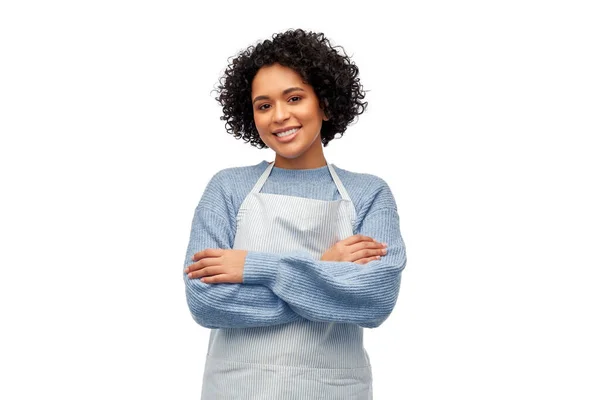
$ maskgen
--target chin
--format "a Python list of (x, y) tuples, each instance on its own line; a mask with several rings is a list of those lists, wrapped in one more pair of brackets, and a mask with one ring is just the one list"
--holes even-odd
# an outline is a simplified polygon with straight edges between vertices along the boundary
[(275, 149), (275, 151), (277, 155), (286, 159), (290, 159), (290, 160), (298, 158), (304, 154), (303, 152), (286, 152), (276, 151)]

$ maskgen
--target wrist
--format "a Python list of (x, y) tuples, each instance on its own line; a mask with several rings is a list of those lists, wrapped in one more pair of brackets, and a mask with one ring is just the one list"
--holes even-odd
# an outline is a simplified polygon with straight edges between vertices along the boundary
[(279, 255), (263, 252), (248, 251), (245, 258), (243, 277), (243, 283), (250, 284), (261, 284), (269, 287), (275, 281), (279, 262)]

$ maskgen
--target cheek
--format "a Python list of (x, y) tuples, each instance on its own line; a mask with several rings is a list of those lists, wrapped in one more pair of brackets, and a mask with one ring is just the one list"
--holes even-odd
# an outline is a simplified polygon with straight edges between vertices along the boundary
[(256, 127), (259, 132), (264, 131), (265, 127), (265, 119), (260, 117), (260, 116), (255, 114), (254, 117), (254, 123)]
[(298, 116), (303, 119), (306, 123), (309, 123), (314, 124), (319, 122), (322, 118), (321, 119), (322, 114), (322, 110), (317, 107), (312, 106), (312, 107), (307, 108), (302, 110), (302, 111)]
[(269, 139), (271, 135), (269, 129), (268, 123), (265, 122), (265, 120), (255, 116), (254, 121), (255, 126), (261, 139), (264, 141), (269, 140)]

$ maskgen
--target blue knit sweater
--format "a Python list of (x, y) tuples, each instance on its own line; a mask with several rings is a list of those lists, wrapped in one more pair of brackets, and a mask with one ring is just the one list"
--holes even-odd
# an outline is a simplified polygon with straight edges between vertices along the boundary
[[(388, 252), (378, 260), (363, 265), (350, 262), (317, 261), (302, 251), (280, 254), (249, 251), (245, 261), (242, 284), (206, 284), (197, 279), (189, 279), (184, 272), (187, 302), (193, 318), (199, 324), (208, 328), (244, 328), (283, 324), (302, 318), (323, 322), (352, 323), (371, 328), (379, 326), (391, 313), (397, 301), (402, 271), (406, 263), (405, 245), (401, 235), (395, 199), (385, 181), (373, 175), (355, 173), (334, 166), (356, 209), (355, 234), (360, 233), (386, 243)], [(209, 182), (195, 210), (184, 268), (192, 263), (193, 254), (207, 248), (231, 249), (234, 242), (237, 212), (243, 201), (268, 165), (265, 160), (256, 165), (224, 169), (215, 174)], [(274, 167), (261, 192), (302, 197), (329, 201), (341, 199), (327, 166), (313, 169), (295, 170)]]

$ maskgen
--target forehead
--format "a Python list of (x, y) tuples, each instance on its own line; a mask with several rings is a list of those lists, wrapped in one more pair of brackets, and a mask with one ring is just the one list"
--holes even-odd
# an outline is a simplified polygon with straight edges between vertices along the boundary
[(266, 95), (268, 94), (275, 95), (290, 87), (295, 86), (306, 89), (310, 87), (310, 86), (304, 83), (300, 75), (292, 69), (278, 64), (275, 64), (261, 67), (255, 76), (252, 83), (252, 95)]

